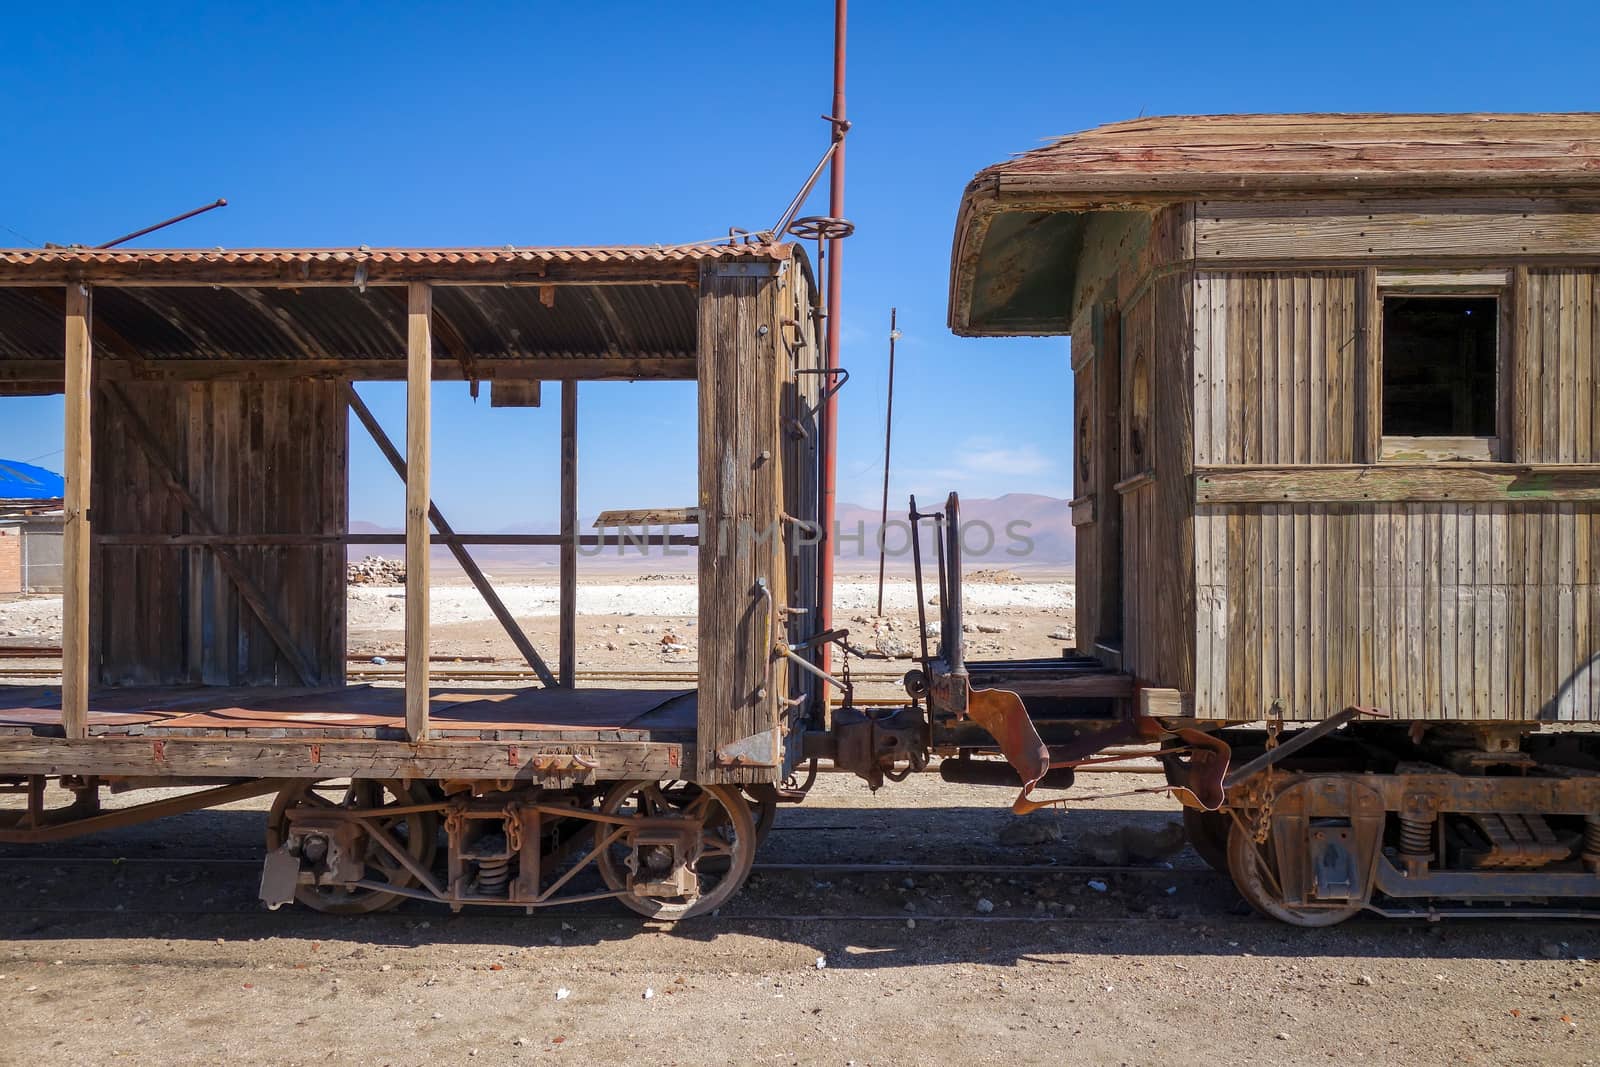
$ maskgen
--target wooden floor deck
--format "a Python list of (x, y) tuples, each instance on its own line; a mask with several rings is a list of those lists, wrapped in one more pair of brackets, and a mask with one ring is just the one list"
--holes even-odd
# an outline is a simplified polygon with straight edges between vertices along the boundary
[[(89, 736), (93, 737), (405, 740), (404, 690), (366, 685), (314, 689), (270, 688), (231, 689), (210, 687), (106, 689), (90, 695)], [(505, 688), (491, 689), (438, 688), (432, 689), (429, 740), (633, 742), (694, 742), (697, 706), (694, 690)], [(0, 686), (0, 736), (62, 737), (60, 688), (48, 686)]]

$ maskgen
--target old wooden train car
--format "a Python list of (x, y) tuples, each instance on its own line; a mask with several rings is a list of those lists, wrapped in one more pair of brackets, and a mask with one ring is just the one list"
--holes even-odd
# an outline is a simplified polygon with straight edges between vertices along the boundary
[[(1581, 913), (1600, 883), (1600, 536), (1600, 115), (1268, 115), (1143, 118), (1072, 135), (978, 173), (961, 201), (953, 251), (949, 323), (961, 335), (1071, 335), (1078, 635), (1085, 655), (1132, 678), (1139, 713), (1170, 728), (1198, 727), (1234, 748), (1225, 812), (1189, 816), (1198, 843), (1261, 910), (1298, 924), (1332, 923), (1362, 908), (1447, 911), (1468, 898), (1507, 914), (1538, 900)], [(1279, 723), (1317, 725), (1278, 736)]]
[[(428, 250), (144, 251), (65, 249), (0, 251), (0, 393), (65, 393), (65, 575), (62, 685), (0, 688), (0, 779), (29, 800), (0, 830), (0, 840), (43, 842), (251, 796), (274, 794), (262, 897), (341, 913), (386, 908), (406, 898), (527, 907), (609, 895), (648, 915), (675, 917), (718, 906), (748, 874), (759, 825), (794, 764), (818, 694), (807, 641), (818, 596), (818, 541), (795, 531), (819, 515), (819, 409), (827, 374), (815, 325), (821, 313), (806, 258), (794, 244), (752, 240), (691, 247)], [(430, 493), (432, 383), (441, 379), (487, 382), (495, 405), (537, 406), (542, 382), (560, 382), (560, 530), (547, 534), (482, 536), (453, 530)], [(574, 635), (578, 550), (625, 536), (637, 545), (699, 544), (700, 675), (694, 691), (580, 688)], [(612, 534), (579, 532), (577, 421), (581, 381), (698, 382), (698, 506), (627, 514)], [(543, 684), (495, 691), (429, 684), (429, 544), (449, 546)], [(375, 542), (405, 545), (405, 687), (346, 685), (346, 549)], [(470, 556), (483, 542), (560, 546), (561, 644), (548, 666)], [(352, 412), (406, 483), (405, 535), (351, 534), (347, 506)], [(408, 396), (404, 442), (393, 443), (354, 389), (355, 381), (404, 380)], [(211, 784), (213, 788), (101, 811), (104, 790)]]

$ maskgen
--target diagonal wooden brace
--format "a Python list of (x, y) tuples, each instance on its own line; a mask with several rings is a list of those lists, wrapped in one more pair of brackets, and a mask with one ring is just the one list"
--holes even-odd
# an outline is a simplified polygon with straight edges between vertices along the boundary
[[(545, 687), (557, 687), (557, 680), (467, 550), (458, 540), (448, 540), (447, 544), (455, 558), (531, 668), (536, 672)], [(380, 450), (403, 481), (407, 478), (406, 462), (353, 386), (346, 381), (345, 392), (350, 408), (365, 427)], [(429, 516), (437, 532), (447, 538), (454, 538), (455, 532), (436, 506), (430, 502)]]

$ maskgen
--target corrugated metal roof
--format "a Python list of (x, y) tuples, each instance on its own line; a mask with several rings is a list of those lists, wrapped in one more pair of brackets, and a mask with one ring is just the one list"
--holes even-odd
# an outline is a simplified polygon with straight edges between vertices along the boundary
[(40, 467), (18, 461), (0, 459), (0, 500), (52, 500), (61, 498), (64, 494), (64, 481), (63, 476)]
[(973, 186), (992, 185), (1005, 192), (1141, 193), (1155, 191), (1201, 193), (1256, 188), (1345, 189), (1394, 189), (1480, 185), (1506, 188), (1530, 186), (1600, 186), (1600, 113), (1562, 114), (1285, 114), (1146, 117), (1107, 125), (1067, 136), (979, 172)]
[(326, 263), (388, 265), (397, 264), (451, 267), (541, 263), (608, 264), (682, 263), (733, 257), (781, 258), (787, 254), (785, 244), (741, 243), (637, 246), (450, 248), (209, 249), (160, 249), (30, 248), (0, 249), (0, 264), (21, 266), (39, 264), (91, 267), (154, 264), (263, 265)]
[(170, 250), (0, 249), (0, 360), (60, 360), (62, 353), (64, 290), (49, 283), (80, 278), (93, 284), (96, 346), (102, 354), (156, 361), (167, 359), (283, 360), (287, 359), (396, 360), (405, 358), (406, 281), (433, 281), (437, 356), (487, 361), (518, 358), (692, 358), (697, 346), (697, 289), (692, 285), (703, 262), (732, 259), (804, 262), (804, 253), (794, 243), (713, 245), (520, 249)]

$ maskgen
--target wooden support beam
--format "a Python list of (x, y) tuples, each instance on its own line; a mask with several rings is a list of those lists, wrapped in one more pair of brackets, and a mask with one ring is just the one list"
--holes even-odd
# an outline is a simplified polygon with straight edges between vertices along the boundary
[[(405, 381), (408, 371), (407, 361), (381, 358), (231, 359), (180, 358), (133, 361), (131, 352), (108, 348), (104, 329), (95, 330), (99, 350), (96, 373), (99, 380), (236, 381), (327, 380), (374, 380)], [(678, 353), (616, 355), (561, 355), (478, 359), (474, 367), (480, 380), (529, 382), (570, 378), (580, 380), (695, 380), (695, 358)], [(61, 360), (0, 360), (0, 382), (61, 383), (64, 375)], [(436, 360), (432, 373), (435, 381), (458, 381), (464, 378), (459, 363)]]
[(412, 742), (427, 740), (429, 720), (430, 556), (429, 530), (431, 457), (432, 311), (431, 289), (423, 282), (408, 285), (408, 356), (406, 450), (406, 493), (405, 698), (407, 734)]
[(699, 512), (697, 507), (681, 508), (653, 508), (610, 510), (601, 512), (594, 521), (593, 527), (597, 529), (624, 527), (637, 528), (655, 525), (696, 525), (699, 521)]
[(578, 537), (577, 491), (577, 381), (565, 380), (561, 384), (561, 462), (560, 515), (562, 542), (560, 553), (560, 606), (559, 677), (561, 685), (568, 688), (575, 686), (576, 652), (576, 572)]
[(1195, 496), (1197, 504), (1372, 503), (1377, 502), (1534, 503), (1600, 503), (1600, 464), (1519, 464), (1478, 462), (1466, 463), (1196, 467)]
[[(101, 395), (112, 401), (120, 411), (122, 420), (130, 435), (146, 454), (151, 469), (174, 496), (200, 533), (214, 537), (223, 536), (220, 527), (178, 477), (176, 465), (163, 449), (157, 437), (118, 384), (102, 382)], [(292, 633), (271, 607), (271, 601), (234, 552), (222, 544), (212, 543), (208, 547), (222, 569), (304, 685), (313, 686), (320, 684), (320, 673), (294, 639)]]
[[(94, 544), (122, 546), (199, 547), (215, 544), (266, 547), (333, 545), (362, 546), (402, 546), (407, 543), (405, 533), (341, 534), (270, 533), (209, 534), (172, 533), (94, 534)], [(471, 545), (539, 547), (559, 547), (567, 541), (559, 534), (444, 534), (435, 532), (429, 536), (431, 545)], [(637, 534), (618, 532), (579, 535), (577, 542), (580, 547), (696, 547), (699, 538), (692, 534)]]
[(87, 738), (87, 715), (90, 667), (89, 635), (91, 532), (91, 491), (92, 315), (89, 287), (75, 284), (67, 287), (65, 307), (65, 410), (63, 562), (63, 656), (62, 721), (66, 738)]
[[(556, 679), (465, 547), (463, 538), (459, 537), (437, 507), (429, 502), (429, 517), (442, 542), (449, 546), (456, 560), (529, 665), (537, 674), (545, 686), (556, 686)], [(403, 481), (407, 478), (407, 467), (405, 460), (352, 385), (346, 383), (345, 388), (347, 402), (374, 442)], [(559, 544), (559, 535), (527, 535), (534, 537), (551, 537), (550, 540), (529, 543)], [(509, 543), (491, 541), (488, 535), (479, 535), (473, 539), (481, 543)], [(346, 543), (388, 543), (387, 542), (352, 540)], [(348, 535), (354, 538), (362, 535)]]

